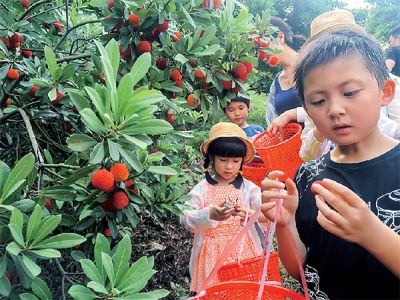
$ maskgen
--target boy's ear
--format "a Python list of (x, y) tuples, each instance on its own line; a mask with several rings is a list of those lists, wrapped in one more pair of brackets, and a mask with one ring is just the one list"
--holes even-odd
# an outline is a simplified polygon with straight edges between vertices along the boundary
[(396, 85), (395, 81), (391, 79), (385, 81), (383, 88), (382, 106), (384, 106), (390, 103), (394, 97), (395, 93)]

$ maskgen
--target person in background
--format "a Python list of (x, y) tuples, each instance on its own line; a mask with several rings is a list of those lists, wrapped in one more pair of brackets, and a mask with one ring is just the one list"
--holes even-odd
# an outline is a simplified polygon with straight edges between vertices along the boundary
[(251, 125), (247, 124), (247, 120), (248, 114), (250, 110), (250, 100), (246, 98), (242, 97), (238, 97), (231, 100), (225, 108), (223, 108), (225, 114), (229, 121), (239, 126), (245, 132), (247, 137), (250, 138), (260, 133), (264, 132), (264, 128), (259, 125)]
[(400, 25), (395, 27), (389, 32), (389, 47), (386, 53), (386, 65), (389, 71), (390, 72), (397, 76), (400, 76)]
[(293, 76), (298, 54), (297, 52), (305, 42), (305, 38), (300, 35), (294, 35), (289, 25), (279, 17), (272, 16), (270, 20), (271, 25), (277, 27), (278, 31), (276, 38), (277, 45), (271, 44), (269, 47), (280, 51), (281, 52), (275, 55), (278, 57), (278, 63), (282, 66), (282, 71), (278, 73), (272, 83), (270, 88), (266, 113), (266, 122), (268, 126), (276, 117), (288, 110), (301, 106), (301, 101), (296, 92), (294, 85)]

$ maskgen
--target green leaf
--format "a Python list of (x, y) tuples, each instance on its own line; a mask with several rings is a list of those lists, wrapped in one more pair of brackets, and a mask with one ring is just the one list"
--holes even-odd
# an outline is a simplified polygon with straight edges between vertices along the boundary
[[(8, 192), (4, 195), (3, 200), (7, 200), (6, 199), (13, 195), (13, 193), (17, 191), (26, 181), (24, 178), (23, 180), (21, 180), (14, 184), (10, 190), (8, 190)], [(5, 201), (3, 202), (5, 205)], [(9, 204), (8, 202), (7, 204)]]
[(104, 126), (104, 125), (99, 119), (93, 111), (94, 110), (88, 109), (90, 108), (86, 108), (81, 111), (80, 112), (83, 122), (92, 130), (98, 133), (107, 131), (107, 127)]
[(97, 91), (91, 87), (87, 86), (84, 88), (87, 93), (89, 96), (92, 102), (99, 114), (102, 118), (105, 121), (104, 116), (106, 112), (106, 110), (101, 97)]
[(137, 146), (142, 149), (146, 149), (147, 145), (147, 143), (143, 142), (144, 141), (138, 139), (133, 136), (125, 135), (127, 134), (122, 134), (122, 135), (126, 140), (132, 144)]
[(75, 72), (75, 66), (72, 64), (68, 64), (62, 69), (60, 77), (58, 78), (58, 82), (60, 82), (62, 83), (73, 77)]
[(101, 55), (101, 60), (103, 64), (105, 77), (106, 79), (106, 84), (109, 89), (110, 89), (111, 93), (116, 90), (116, 85), (115, 81), (116, 77), (116, 72), (114, 75), (114, 70), (107, 52), (103, 45), (98, 41), (94, 41)]
[(12, 190), (14, 186), (15, 185), (22, 180), (26, 179), (29, 175), (34, 167), (35, 159), (34, 155), (31, 153), (29, 153), (19, 160), (18, 162), (12, 170), (5, 183), (0, 201), (0, 205), (1, 204), (7, 194), (9, 194), (10, 190)]
[(199, 45), (205, 46), (206, 45), (210, 43), (215, 36), (216, 32), (217, 29), (215, 24), (213, 24), (207, 28), (204, 33), (200, 41)]
[(7, 262), (6, 255), (3, 255), (3, 257), (0, 264), (0, 277), (2, 273), (3, 275), (5, 271), (7, 266)]
[(46, 80), (44, 80), (37, 78), (33, 78), (35, 79), (31, 79), (30, 82), (31, 83), (34, 85), (36, 85), (40, 87), (41, 88), (48, 88), (52, 86), (51, 83)]
[(0, 161), (0, 194), (1, 194), (5, 183), (10, 173), (10, 168), (2, 161)]
[(82, 269), (85, 274), (90, 280), (100, 283), (104, 282), (103, 281), (102, 275), (99, 272), (96, 266), (91, 260), (87, 259), (82, 259), (78, 262), (80, 262)]
[(105, 271), (103, 265), (102, 258), (101, 254), (104, 253), (110, 254), (110, 247), (108, 241), (104, 235), (100, 234), (98, 234), (96, 238), (96, 240), (94, 252), (96, 265), (100, 275), (102, 279), (101, 283), (104, 284), (105, 280)]
[(103, 142), (100, 142), (94, 147), (90, 154), (90, 156), (89, 163), (94, 165), (99, 164), (101, 163), (105, 156), (105, 153), (104, 146)]
[(66, 141), (68, 145), (69, 148), (73, 151), (81, 152), (86, 151), (96, 144), (96, 141), (92, 138), (84, 134), (74, 134), (70, 136), (69, 136)]
[(19, 294), (20, 300), (41, 300), (38, 298), (34, 295), (30, 293), (21, 293), (23, 294)]
[(39, 257), (45, 259), (57, 258), (61, 257), (61, 253), (57, 250), (53, 249), (44, 249), (40, 250), (30, 250), (30, 252)]
[(14, 242), (10, 242), (12, 243), (8, 244), (6, 248), (7, 252), (11, 254), (12, 255), (17, 256), (21, 253), (22, 249), (19, 247), (17, 243)]
[(43, 219), (42, 220), (39, 227), (40, 229), (39, 233), (34, 237), (32, 245), (34, 245), (42, 240), (49, 234), (58, 226), (61, 221), (61, 215), (50, 215), (52, 216), (47, 216)]
[(56, 235), (49, 238), (35, 245), (36, 250), (37, 249), (44, 249), (48, 248), (59, 249), (70, 248), (74, 246), (78, 245), (86, 241), (86, 238), (74, 233), (62, 233), (57, 235)]
[(127, 297), (117, 298), (120, 300), (155, 300), (163, 298), (167, 296), (170, 292), (164, 289), (159, 289), (161, 290), (156, 290), (154, 291), (142, 293), (138, 293), (131, 295), (125, 296)]
[(120, 156), (119, 153), (118, 148), (118, 144), (117, 144), (112, 141), (108, 139), (107, 141), (109, 150), (110, 157), (115, 161), (119, 161)]
[(83, 167), (75, 171), (71, 176), (66, 178), (61, 181), (61, 184), (66, 185), (70, 185), (80, 179), (83, 178), (87, 177), (88, 173), (89, 174), (98, 168), (98, 166), (96, 165), (89, 165), (84, 167)]
[(158, 174), (167, 175), (177, 175), (177, 171), (174, 169), (170, 167), (164, 166), (150, 166), (148, 170), (150, 172)]
[(33, 238), (35, 234), (39, 227), (42, 217), (42, 209), (40, 205), (36, 205), (34, 210), (31, 215), (28, 222), (26, 232), (26, 242), (29, 243)]
[(183, 13), (186, 18), (193, 29), (196, 29), (196, 24), (193, 19), (184, 7), (180, 3), (179, 6), (180, 9)]
[(52, 199), (60, 201), (71, 201), (75, 200), (76, 196), (76, 192), (74, 188), (72, 186), (64, 185), (56, 185), (54, 186), (48, 187), (42, 190), (43, 195)]
[(129, 267), (128, 263), (130, 259), (132, 250), (131, 247), (131, 242), (128, 235), (125, 235), (123, 239), (118, 243), (116, 252), (114, 257), (114, 261), (115, 277), (116, 282), (120, 281), (127, 271)]
[(108, 294), (109, 293), (105, 286), (103, 286), (103, 285), (99, 283), (94, 281), (90, 281), (87, 285), (87, 287), (88, 287), (99, 293), (106, 294)]
[(123, 76), (119, 84), (117, 92), (117, 102), (115, 116), (116, 119), (119, 120), (125, 108), (133, 93), (133, 78), (131, 74), (125, 74), (127, 75)]
[(53, 79), (56, 80), (56, 72), (58, 68), (55, 55), (52, 49), (47, 46), (45, 46), (44, 49), (46, 61), (49, 71)]
[(120, 147), (119, 148), (120, 153), (125, 160), (129, 163), (129, 165), (139, 173), (140, 173), (143, 171), (143, 167), (141, 163), (136, 156)]
[(107, 254), (103, 252), (102, 251), (101, 255), (103, 263), (103, 266), (107, 275), (111, 285), (111, 289), (115, 288), (114, 287), (115, 280), (114, 269), (113, 263), (110, 256)]
[(163, 152), (159, 151), (158, 152), (150, 154), (147, 158), (147, 162), (150, 163), (162, 160), (165, 156), (165, 154)]
[(190, 60), (181, 54), (179, 53), (175, 56), (174, 60), (182, 63), (183, 64), (187, 62), (188, 61)]
[(37, 277), (33, 279), (31, 286), (32, 290), (36, 296), (37, 295), (41, 300), (52, 300), (52, 295), (46, 283), (41, 279)]
[(132, 75), (133, 81), (132, 86), (135, 86), (147, 73), (151, 65), (151, 54), (149, 53), (145, 53), (141, 55), (140, 55), (132, 67), (130, 73)]
[(0, 295), (7, 297), (8, 297), (11, 291), (11, 285), (9, 280), (6, 276), (2, 274), (2, 276), (0, 276)]
[(41, 273), (41, 269), (40, 268), (35, 262), (28, 257), (24, 255), (22, 255), (22, 262), (23, 264), (30, 273), (31, 273), (32, 277), (36, 277), (37, 276)]
[(90, 108), (89, 104), (85, 97), (82, 96), (78, 91), (72, 90), (68, 90), (68, 94), (72, 102), (76, 107), (79, 112), (85, 108)]
[(151, 120), (146, 120), (139, 123), (135, 125), (129, 126), (129, 127), (122, 130), (122, 132), (130, 135), (137, 134), (158, 135), (165, 134), (170, 132), (173, 131), (173, 126), (164, 120), (158, 119), (149, 119)]
[(89, 300), (96, 299), (97, 297), (96, 295), (87, 288), (81, 285), (73, 285), (68, 291), (69, 295), (74, 299), (79, 300), (84, 300), (82, 299)]
[(156, 272), (150, 265), (149, 261), (146, 257), (142, 257), (132, 265), (121, 281), (118, 285), (118, 289), (124, 292), (128, 291), (131, 293), (139, 292), (145, 287), (150, 279)]
[[(113, 38), (106, 46), (107, 53), (110, 60), (111, 65), (113, 70), (113, 77), (108, 80), (114, 80), (115, 82), (115, 78), (118, 71), (120, 60), (120, 54), (119, 49), (117, 43)], [(106, 80), (108, 79), (106, 76)]]
[(9, 225), (8, 226), (12, 235), (14, 239), (20, 246), (25, 247), (25, 244), (22, 233), (23, 227), (23, 216), (21, 212), (17, 209), (13, 209), (11, 216)]

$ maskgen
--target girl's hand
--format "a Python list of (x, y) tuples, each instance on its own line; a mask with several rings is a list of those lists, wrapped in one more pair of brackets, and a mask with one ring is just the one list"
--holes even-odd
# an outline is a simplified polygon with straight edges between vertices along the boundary
[(218, 221), (224, 221), (230, 218), (235, 212), (235, 208), (230, 208), (225, 205), (225, 203), (221, 203), (221, 204), (217, 206), (215, 205), (211, 205), (210, 208), (210, 219)]
[(235, 208), (235, 215), (239, 217), (241, 222), (242, 227), (246, 218), (246, 214), (248, 214), (248, 219), (253, 215), (254, 211), (248, 208), (244, 208), (244, 207), (239, 206)]
[[(278, 199), (283, 199), (282, 209), (281, 209), (279, 218), (277, 222), (278, 225), (287, 226), (294, 222), (295, 215), (298, 205), (298, 194), (297, 189), (294, 182), (289, 178), (286, 180), (285, 184), (277, 180), (281, 176), (285, 173), (281, 171), (273, 171), (269, 173), (267, 180), (266, 178), (262, 183), (262, 204), (261, 208), (262, 212), (267, 219), (271, 221), (274, 221), (276, 210), (276, 204)], [(284, 190), (286, 184), (287, 190)]]
[(380, 220), (372, 212), (364, 201), (356, 194), (348, 188), (341, 184), (329, 179), (324, 179), (321, 184), (313, 183), (311, 187), (312, 192), (316, 194), (316, 204), (319, 210), (317, 217), (318, 223), (327, 231), (345, 240), (356, 243), (362, 246), (366, 245), (373, 238), (374, 226), (379, 225)]
[(275, 134), (280, 131), (283, 135), (282, 128), (291, 121), (297, 119), (297, 112), (296, 108), (284, 112), (272, 121), (267, 129), (267, 131), (271, 132), (271, 133)]

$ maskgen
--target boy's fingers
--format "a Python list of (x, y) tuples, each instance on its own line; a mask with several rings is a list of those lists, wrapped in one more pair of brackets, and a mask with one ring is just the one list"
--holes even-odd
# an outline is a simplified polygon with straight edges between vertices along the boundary
[(341, 223), (342, 225), (344, 221), (342, 216), (336, 211), (328, 206), (322, 197), (318, 195), (315, 196), (316, 200), (316, 204), (319, 210), (327, 221), (331, 222), (332, 223), (337, 225), (335, 226), (340, 226)]
[(340, 195), (343, 200), (347, 202), (350, 206), (355, 207), (359, 207), (366, 204), (365, 203), (357, 194), (356, 194), (351, 190), (345, 186), (333, 180), (328, 179), (324, 179), (323, 182), (334, 191), (339, 195)]
[(287, 188), (287, 193), (290, 195), (297, 195), (298, 193), (296, 186), (294, 182), (291, 178), (288, 178), (285, 182), (285, 184)]

